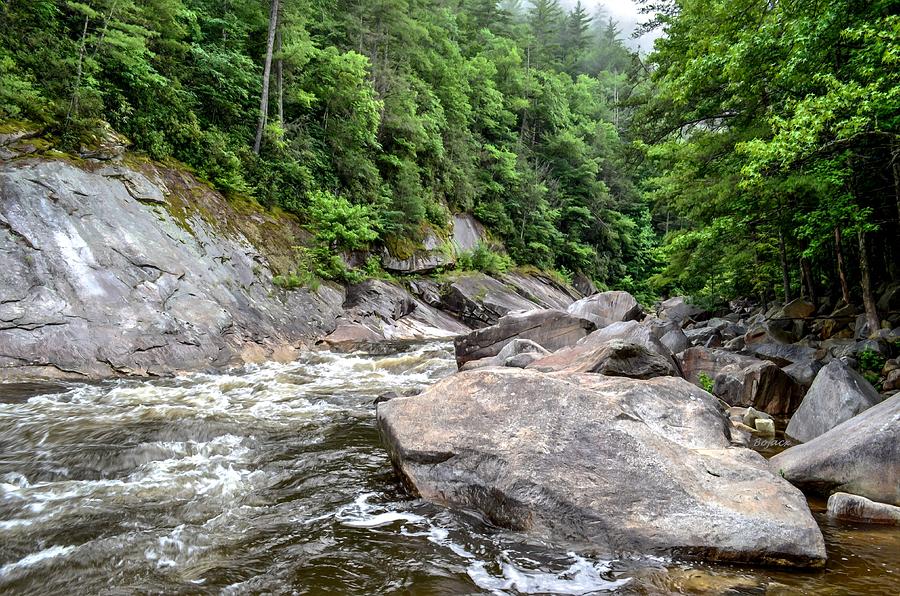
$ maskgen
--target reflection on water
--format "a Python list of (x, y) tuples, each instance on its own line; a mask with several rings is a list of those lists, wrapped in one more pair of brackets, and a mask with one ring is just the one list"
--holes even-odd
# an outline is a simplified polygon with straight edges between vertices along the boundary
[(301, 594), (467, 594), (710, 593), (897, 593), (898, 533), (893, 529), (871, 530), (823, 522), (830, 558), (827, 571), (803, 574), (691, 565), (649, 558), (607, 562), (490, 527), (474, 514), (438, 508), (407, 496), (394, 477), (374, 426), (373, 398), (386, 393), (411, 394), (455, 370), (451, 346), (432, 343), (389, 356), (311, 353), (295, 363), (252, 366), (226, 374), (198, 374), (167, 380), (111, 382), (91, 385), (0, 385), (0, 592), (21, 594), (246, 593)]

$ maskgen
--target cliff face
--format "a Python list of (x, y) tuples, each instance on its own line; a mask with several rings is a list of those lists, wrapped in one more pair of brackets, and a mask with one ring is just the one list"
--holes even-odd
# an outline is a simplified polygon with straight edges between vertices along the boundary
[(291, 244), (303, 233), (292, 219), (269, 214), (247, 206), (246, 213), (184, 172), (145, 164), (130, 167), (109, 162), (77, 162), (42, 159), (19, 159), (0, 164), (0, 379), (31, 377), (104, 377), (122, 374), (163, 375), (272, 358), (286, 358), (333, 329), (344, 298), (343, 289), (323, 283), (317, 291), (282, 291), (270, 282), (274, 271), (290, 268)]

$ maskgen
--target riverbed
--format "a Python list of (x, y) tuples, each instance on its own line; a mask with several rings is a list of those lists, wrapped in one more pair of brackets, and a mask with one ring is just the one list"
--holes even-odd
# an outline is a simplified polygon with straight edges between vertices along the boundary
[(249, 366), (224, 373), (194, 374), (174, 378), (51, 385), (0, 385), (0, 592), (14, 594), (527, 594), (662, 593), (895, 594), (900, 592), (900, 533), (896, 529), (835, 523), (826, 518), (821, 501), (810, 503), (827, 541), (829, 561), (826, 570), (808, 573), (707, 565), (636, 555), (620, 560), (602, 560), (490, 526), (471, 512), (447, 510), (408, 496), (393, 473), (375, 427), (374, 400), (384, 394), (411, 395), (455, 370), (451, 344), (414, 345), (392, 356), (310, 352), (294, 363)]

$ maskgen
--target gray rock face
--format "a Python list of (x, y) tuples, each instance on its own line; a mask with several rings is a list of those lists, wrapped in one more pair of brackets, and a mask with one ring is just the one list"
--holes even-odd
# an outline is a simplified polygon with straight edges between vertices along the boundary
[(792, 378), (802, 387), (807, 391), (810, 387), (821, 369), (823, 368), (825, 363), (820, 360), (808, 360), (794, 363), (784, 367), (782, 370)]
[(496, 356), (469, 361), (464, 365), (459, 370), (472, 370), (495, 366), (508, 366), (518, 368), (525, 368), (533, 362), (550, 354), (550, 352), (535, 342), (527, 339), (513, 339), (503, 347)]
[(900, 393), (868, 409), (806, 443), (788, 449), (770, 459), (771, 469), (805, 491), (823, 494), (840, 491), (863, 496), (876, 501), (900, 506)]
[(344, 312), (338, 320), (338, 328), (323, 340), (328, 345), (336, 349), (347, 351), (364, 348), (369, 349), (373, 345), (384, 341), (391, 342), (453, 337), (471, 331), (467, 326), (413, 296), (398, 284), (372, 279), (347, 287), (347, 296), (343, 304)]
[(454, 342), (457, 363), (460, 367), (470, 361), (496, 356), (513, 339), (528, 339), (551, 351), (576, 343), (594, 329), (593, 323), (558, 310), (541, 310), (513, 313), (502, 317), (496, 325), (476, 330), (466, 335), (457, 337)]
[(667, 299), (660, 304), (658, 310), (658, 317), (680, 322), (697, 317), (703, 314), (703, 309), (689, 304), (685, 298), (680, 296)]
[(827, 503), (827, 512), (829, 516), (849, 521), (900, 526), (900, 507), (883, 503), (878, 503), (860, 496), (839, 492), (830, 496)]
[[(22, 160), (0, 165), (0, 376), (7, 378), (35, 376), (106, 377), (122, 374), (159, 375), (270, 358), (292, 358), (296, 349), (334, 329), (344, 292), (325, 283), (316, 291), (280, 291), (271, 284), (270, 256), (262, 254), (243, 232), (230, 226), (227, 234), (197, 212), (183, 210), (177, 192), (196, 197), (221, 225), (231, 226), (235, 213), (225, 199), (184, 175), (156, 169), (145, 174), (113, 165), (95, 172), (60, 161)], [(259, 230), (281, 225), (257, 214)]]
[(659, 339), (660, 343), (668, 348), (673, 354), (677, 354), (686, 350), (691, 346), (691, 342), (680, 328), (668, 332)]
[(546, 275), (540, 273), (524, 274), (513, 271), (500, 275), (500, 280), (515, 291), (518, 295), (523, 296), (542, 307), (547, 308), (565, 310), (576, 300), (581, 297), (573, 288), (562, 285)]
[(642, 552), (675, 554), (716, 560), (794, 566), (822, 566), (826, 558), (823, 539), (801, 493), (767, 469), (764, 458), (748, 449), (730, 447), (728, 421), (715, 399), (680, 378), (662, 377), (646, 381), (587, 374), (543, 374), (525, 370), (505, 368), (459, 373), (436, 384), (419, 396), (395, 399), (378, 405), (377, 420), (396, 467), (412, 488), (428, 501), (477, 510), (494, 523), (556, 542), (604, 553)]
[(703, 328), (688, 329), (683, 332), (692, 345), (699, 345), (701, 346), (707, 344), (711, 339), (716, 338), (721, 339), (721, 334), (718, 328), (712, 327), (701, 327)]
[(473, 272), (455, 276), (451, 282), (441, 289), (441, 305), (443, 309), (455, 315), (468, 325), (477, 328), (496, 324), (503, 315), (513, 311), (525, 311), (540, 308), (539, 304), (521, 296), (508, 286), (497, 280), (482, 273)]
[(579, 344), (571, 349), (583, 349), (601, 346), (613, 340), (618, 340), (643, 346), (649, 351), (664, 357), (671, 362), (680, 376), (680, 367), (670, 350), (657, 339), (652, 328), (633, 321), (626, 321), (612, 324), (604, 328), (595, 331), (579, 342)]
[(486, 241), (487, 236), (483, 225), (475, 219), (472, 215), (462, 213), (453, 215), (453, 233), (452, 240), (454, 247), (457, 252), (465, 252), (473, 250)]
[(428, 229), (420, 245), (409, 255), (396, 256), (388, 249), (384, 250), (382, 256), (382, 265), (386, 270), (404, 274), (415, 273), (426, 273), (442, 267), (454, 264), (455, 260), (451, 248), (433, 230)]
[(705, 374), (714, 381), (713, 393), (732, 406), (750, 406), (774, 415), (789, 415), (797, 409), (803, 397), (803, 390), (793, 379), (774, 364), (770, 362), (736, 354), (724, 350), (693, 347), (681, 353), (678, 357), (680, 365), (686, 379), (699, 385), (701, 374)]
[(799, 407), (792, 417), (786, 429), (786, 435), (803, 442), (807, 442), (881, 402), (881, 395), (858, 373), (836, 358), (820, 370)]
[(642, 345), (618, 340), (613, 340), (605, 344), (584, 350), (563, 351), (562, 357), (551, 355), (536, 360), (526, 367), (544, 372), (561, 371), (583, 373), (594, 373), (612, 376), (628, 377), (638, 379), (648, 379), (661, 376), (679, 376), (678, 372), (669, 359), (648, 349)]
[(636, 299), (629, 292), (619, 291), (608, 291), (589, 296), (575, 302), (568, 307), (567, 311), (571, 314), (590, 320), (596, 324), (599, 329), (616, 322), (636, 320), (642, 317), (642, 310)]

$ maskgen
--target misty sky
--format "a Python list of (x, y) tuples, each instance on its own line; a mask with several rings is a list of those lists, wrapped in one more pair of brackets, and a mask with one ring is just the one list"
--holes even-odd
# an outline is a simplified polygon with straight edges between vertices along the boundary
[[(631, 35), (637, 23), (647, 20), (647, 16), (639, 14), (637, 5), (631, 0), (581, 0), (583, 5), (588, 6), (591, 13), (596, 13), (598, 7), (603, 7), (605, 14), (619, 22), (619, 26), (622, 31), (622, 37), (628, 46), (636, 49), (639, 47), (642, 52), (646, 53), (652, 50), (653, 41), (660, 33), (655, 32), (638, 39), (632, 39)], [(576, 0), (562, 0), (561, 4), (569, 8), (575, 5)]]

